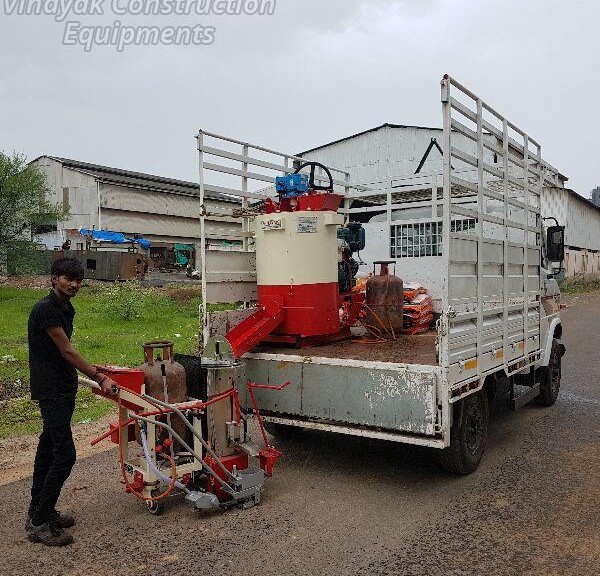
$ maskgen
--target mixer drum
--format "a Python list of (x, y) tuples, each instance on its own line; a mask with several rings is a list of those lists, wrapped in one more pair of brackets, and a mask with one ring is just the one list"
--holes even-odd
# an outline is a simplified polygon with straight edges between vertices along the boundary
[[(157, 341), (144, 344), (145, 363), (138, 367), (144, 374), (145, 391), (148, 396), (170, 403), (179, 403), (188, 401), (186, 382), (186, 373), (184, 367), (173, 359), (173, 343), (168, 341)], [(186, 443), (191, 444), (191, 433), (182, 420), (177, 415), (171, 415), (171, 424), (176, 433), (184, 439)], [(157, 442), (169, 437), (167, 431), (159, 428), (157, 432)], [(162, 369), (163, 364), (165, 368), (167, 387), (167, 398), (165, 399)], [(186, 451), (174, 437), (174, 452)], [(154, 352), (157, 348), (163, 352), (155, 359)], [(160, 419), (166, 421), (165, 416)]]
[(393, 331), (396, 335), (403, 329), (403, 281), (395, 275), (388, 274), (388, 262), (376, 262), (381, 264), (381, 273), (368, 279), (366, 287), (366, 302), (364, 323), (382, 333)]
[[(332, 211), (305, 210), (261, 215), (255, 219), (257, 287), (259, 305), (268, 306), (269, 301), (276, 300), (285, 308), (284, 321), (274, 330), (274, 334), (307, 337), (335, 334), (340, 331), (338, 288), (338, 250), (337, 227), (343, 223), (343, 216)], [(337, 203), (341, 200), (340, 196), (325, 194), (334, 198)]]

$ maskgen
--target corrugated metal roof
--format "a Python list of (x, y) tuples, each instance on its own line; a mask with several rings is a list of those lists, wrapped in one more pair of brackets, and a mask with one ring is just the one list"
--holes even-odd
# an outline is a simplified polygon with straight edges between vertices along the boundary
[(596, 210), (596, 211), (600, 211), (600, 206), (599, 206), (595, 204), (589, 199), (579, 194), (573, 190), (568, 188), (564, 188), (565, 191), (569, 194), (577, 199), (582, 201), (590, 207)]
[[(106, 166), (60, 157), (45, 155), (31, 161), (35, 162), (41, 158), (46, 157), (61, 163), (65, 167), (86, 173), (96, 178), (98, 181), (115, 184), (193, 196), (199, 196), (199, 184), (192, 182), (174, 179)], [(211, 199), (226, 202), (240, 203), (234, 199), (217, 193), (206, 193), (205, 196)]]
[(403, 125), (388, 123), (381, 124), (382, 125), (356, 133), (339, 139), (325, 144), (320, 145), (314, 148), (301, 152), (296, 156), (301, 156), (308, 153), (318, 150), (322, 148), (342, 142), (359, 136), (385, 128), (410, 128), (430, 130), (438, 130), (442, 133), (442, 128), (436, 128), (420, 126), (408, 125)]

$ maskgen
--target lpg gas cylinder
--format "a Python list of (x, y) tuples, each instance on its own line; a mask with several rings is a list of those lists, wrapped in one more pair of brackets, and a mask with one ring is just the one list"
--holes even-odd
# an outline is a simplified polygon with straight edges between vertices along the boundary
[(374, 275), (368, 279), (366, 287), (366, 301), (364, 323), (377, 333), (385, 337), (397, 335), (403, 327), (403, 281), (396, 276), (389, 273), (389, 265), (395, 261), (376, 261), (373, 266), (380, 265), (379, 275)]
[[(173, 342), (167, 341), (153, 341), (143, 345), (145, 361), (139, 368), (144, 372), (145, 391), (147, 395), (170, 404), (185, 402), (188, 400), (185, 368), (174, 360), (173, 350), (174, 346)], [(191, 433), (182, 420), (173, 413), (170, 417), (172, 426), (175, 432), (190, 445)], [(160, 434), (157, 430), (157, 442), (161, 442), (169, 435), (165, 429), (160, 429)], [(178, 441), (174, 438), (174, 452), (185, 450)], [(161, 353), (155, 355), (156, 350)], [(161, 421), (166, 419), (162, 416)]]

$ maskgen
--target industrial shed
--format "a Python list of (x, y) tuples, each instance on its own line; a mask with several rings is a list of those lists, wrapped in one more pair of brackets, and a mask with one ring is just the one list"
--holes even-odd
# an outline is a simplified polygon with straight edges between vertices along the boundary
[[(304, 158), (335, 166), (348, 171), (352, 182), (371, 185), (376, 184), (383, 190), (386, 186), (395, 193), (403, 188), (403, 179), (420, 175), (425, 180), (429, 174), (442, 172), (441, 128), (403, 125), (387, 123), (300, 153)], [(555, 187), (546, 189), (542, 197), (541, 213), (543, 217), (555, 217), (561, 225), (565, 225), (565, 272), (567, 277), (581, 276), (588, 280), (600, 278), (600, 208), (565, 186), (566, 176), (559, 174)], [(370, 234), (372, 246), (363, 253), (365, 261), (384, 257), (394, 259), (400, 256), (394, 252), (394, 231), (386, 231), (382, 215), (374, 215), (366, 227), (369, 237), (369, 226), (373, 229)], [(418, 202), (419, 198), (406, 195), (406, 209), (395, 211), (392, 218), (399, 220), (392, 228), (399, 229), (405, 221), (420, 221), (421, 232), (426, 225), (422, 220), (431, 216), (432, 228), (436, 219), (428, 202)], [(452, 138), (463, 151), (473, 154), (472, 143), (456, 134)], [(486, 162), (493, 164), (496, 160), (492, 152), (485, 150), (488, 157)], [(469, 221), (461, 221), (456, 225), (469, 226)], [(410, 263), (407, 259), (402, 265), (409, 266), (410, 275)]]
[[(442, 128), (436, 128), (385, 123), (382, 125), (303, 152), (299, 155), (306, 158), (335, 166), (350, 171), (352, 182), (360, 182), (372, 184), (388, 179), (393, 187), (396, 178), (419, 174), (425, 174), (442, 171)], [(475, 154), (473, 141), (459, 135), (455, 135), (463, 150)], [(484, 150), (485, 155), (491, 155), (490, 151)]]
[[(58, 223), (58, 232), (82, 228), (111, 230), (129, 235), (140, 235), (150, 240), (154, 249), (165, 247), (172, 248), (176, 245), (194, 245), (196, 255), (199, 255), (199, 187), (198, 183), (167, 178), (53, 156), (41, 156), (33, 161), (47, 177), (51, 192), (51, 200), (69, 208), (70, 214), (69, 220)], [(234, 237), (239, 225), (236, 221), (227, 222), (222, 219), (218, 222), (207, 220), (207, 240), (212, 249), (231, 250), (237, 248), (241, 241)], [(207, 207), (216, 211), (237, 201), (219, 193), (207, 191)]]
[(565, 226), (565, 260), (564, 265), (567, 278), (580, 277), (586, 280), (592, 280), (600, 278), (600, 207), (568, 188), (561, 189), (555, 188), (548, 190), (542, 198), (542, 213), (547, 216), (553, 216), (557, 219), (559, 224)]

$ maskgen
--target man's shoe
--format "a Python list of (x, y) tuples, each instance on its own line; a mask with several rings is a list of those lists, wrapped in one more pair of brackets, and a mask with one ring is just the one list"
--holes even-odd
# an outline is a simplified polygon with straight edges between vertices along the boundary
[[(52, 516), (52, 521), (59, 527), (65, 529), (70, 528), (74, 526), (76, 522), (74, 517), (68, 514), (64, 514), (57, 511), (56, 510)], [(25, 525), (25, 531), (28, 532), (32, 519), (32, 515), (28, 513)]]
[(44, 523), (40, 526), (36, 526), (31, 522), (29, 526), (28, 534), (28, 539), (32, 542), (36, 543), (38, 542), (48, 546), (65, 546), (71, 544), (74, 540), (72, 535), (58, 526), (52, 521)]
[(52, 521), (59, 527), (63, 529), (67, 529), (72, 527), (76, 524), (75, 519), (72, 515), (66, 514), (61, 513), (56, 510), (52, 517)]

